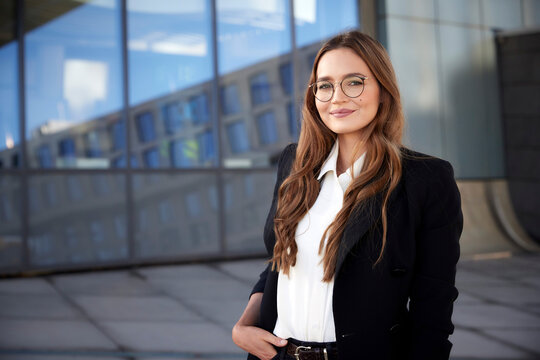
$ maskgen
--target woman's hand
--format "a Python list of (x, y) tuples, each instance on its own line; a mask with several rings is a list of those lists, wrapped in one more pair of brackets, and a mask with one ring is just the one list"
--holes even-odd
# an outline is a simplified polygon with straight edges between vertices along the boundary
[(271, 360), (277, 353), (274, 347), (282, 347), (287, 344), (287, 340), (275, 336), (271, 333), (254, 325), (258, 324), (258, 319), (263, 293), (254, 293), (251, 297), (242, 315), (232, 330), (232, 338), (235, 344), (247, 352), (256, 356), (262, 360)]
[(237, 323), (233, 328), (232, 333), (232, 338), (235, 344), (247, 352), (256, 356), (262, 360), (271, 360), (277, 353), (274, 347), (282, 347), (287, 344), (287, 340), (275, 336), (271, 333), (255, 326), (247, 325), (242, 325)]

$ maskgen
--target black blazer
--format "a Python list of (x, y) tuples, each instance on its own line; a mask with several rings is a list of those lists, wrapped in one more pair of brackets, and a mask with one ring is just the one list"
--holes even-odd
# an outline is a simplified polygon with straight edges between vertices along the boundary
[[(400, 183), (391, 195), (388, 207), (388, 228), (386, 248), (382, 262), (373, 267), (380, 251), (382, 227), (379, 220), (381, 197), (374, 197), (367, 206), (353, 213), (347, 223), (340, 245), (333, 294), (333, 311), (339, 360), (427, 359), (431, 360), (448, 359), (452, 344), (447, 339), (454, 329), (451, 319), (454, 301), (459, 293), (454, 285), (456, 266), (459, 256), (459, 243), (463, 222), (459, 192), (455, 182), (451, 165), (443, 160), (403, 149), (403, 173)], [(278, 273), (267, 267), (262, 273), (252, 292), (264, 292), (260, 312), (259, 326), (272, 333), (277, 317), (277, 306), (276, 302)], [(264, 230), (264, 239), (268, 255), (272, 254), (275, 241), (273, 226), (277, 200), (277, 190), (289, 173), (296, 151), (296, 144), (291, 144), (284, 149), (278, 163), (278, 174), (271, 207)], [(257, 359), (251, 353), (247, 359)]]

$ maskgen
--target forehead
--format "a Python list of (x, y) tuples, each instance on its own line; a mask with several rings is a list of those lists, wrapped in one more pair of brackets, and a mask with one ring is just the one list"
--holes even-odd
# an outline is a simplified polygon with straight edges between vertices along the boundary
[(326, 52), (320, 59), (317, 68), (317, 78), (341, 79), (345, 75), (353, 73), (358, 73), (369, 77), (371, 73), (368, 66), (363, 59), (352, 50), (348, 48), (340, 48)]

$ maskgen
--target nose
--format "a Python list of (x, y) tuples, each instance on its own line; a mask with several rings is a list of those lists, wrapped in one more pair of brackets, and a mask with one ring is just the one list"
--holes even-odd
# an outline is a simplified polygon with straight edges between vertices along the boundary
[(341, 102), (346, 101), (346, 98), (348, 98), (344, 93), (339, 83), (335, 83), (337, 84), (334, 84), (334, 91), (331, 99), (332, 103), (337, 103)]

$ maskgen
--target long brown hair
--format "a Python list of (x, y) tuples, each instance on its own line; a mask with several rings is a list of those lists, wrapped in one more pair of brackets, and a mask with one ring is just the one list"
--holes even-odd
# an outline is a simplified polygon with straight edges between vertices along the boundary
[[(380, 194), (382, 201), (380, 219), (382, 226), (382, 245), (376, 264), (382, 259), (386, 243), (387, 227), (387, 207), (389, 196), (399, 182), (402, 173), (401, 152), (404, 121), (399, 90), (395, 74), (387, 52), (380, 43), (367, 35), (357, 31), (350, 31), (336, 36), (325, 43), (319, 51), (315, 59), (309, 82), (310, 84), (316, 81), (318, 64), (322, 56), (332, 50), (343, 48), (351, 49), (365, 61), (380, 86), (380, 104), (375, 118), (363, 129), (362, 142), (367, 150), (362, 170), (359, 176), (352, 181), (344, 195), (343, 206), (323, 235), (320, 243), (319, 254), (324, 252), (322, 261), (324, 270), (323, 281), (331, 281), (335, 274), (339, 244), (348, 219), (354, 210), (366, 205), (368, 199)], [(302, 113), (303, 119), (295, 158), (289, 175), (280, 186), (278, 193), (278, 201), (274, 223), (276, 241), (271, 261), (273, 270), (282, 270), (285, 274), (289, 274), (290, 267), (295, 265), (298, 248), (295, 239), (297, 225), (316, 201), (320, 188), (319, 183), (316, 178), (334, 143), (337, 135), (328, 128), (320, 118), (312, 91), (307, 88)], [(357, 159), (359, 146), (357, 146), (353, 159)], [(325, 246), (326, 234), (328, 238)]]

